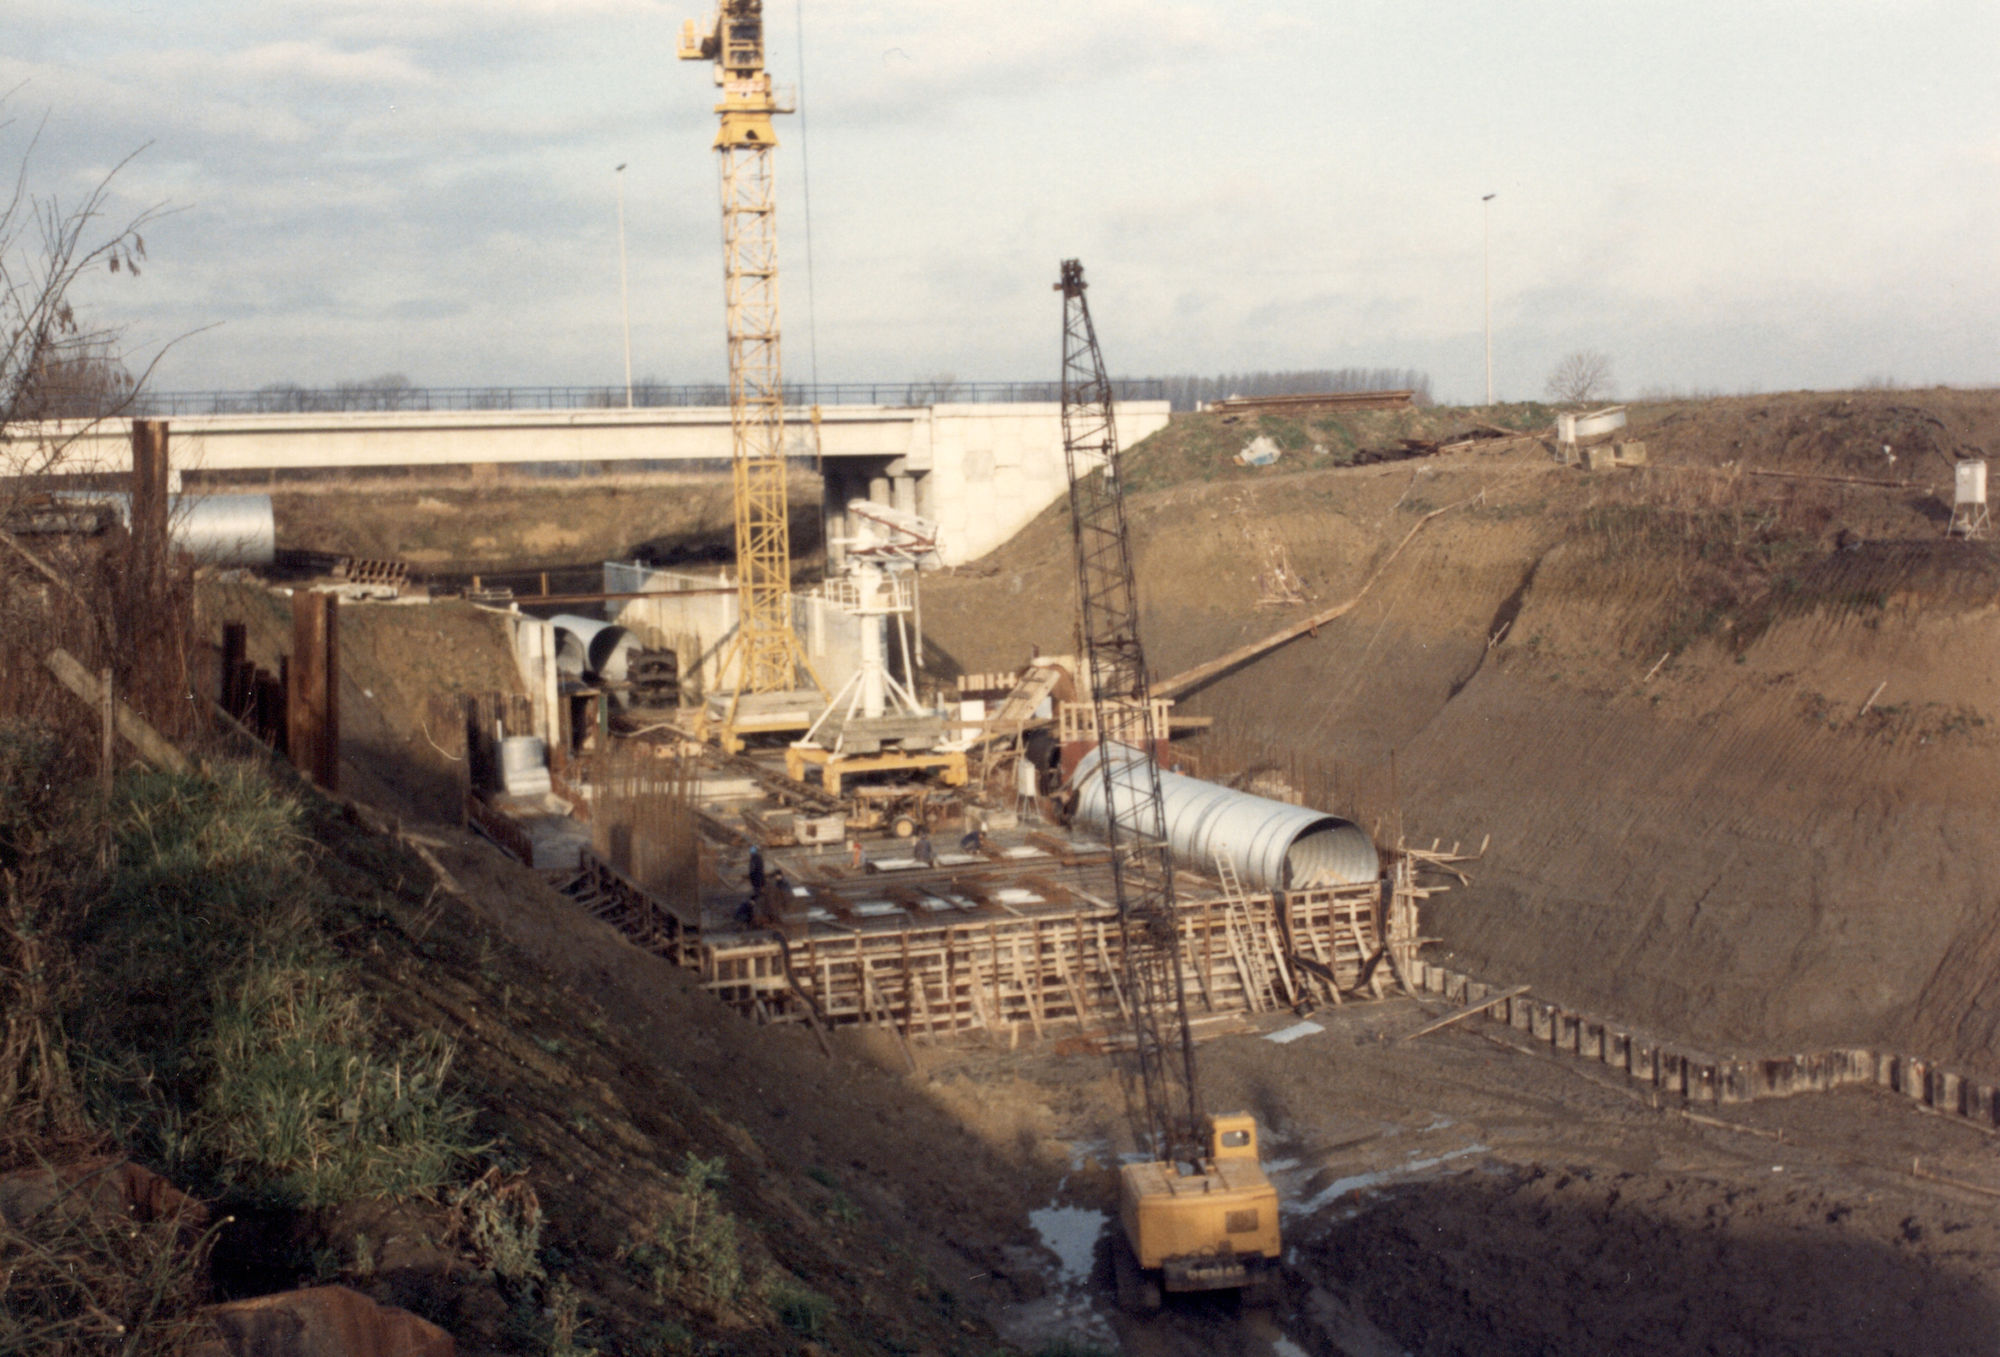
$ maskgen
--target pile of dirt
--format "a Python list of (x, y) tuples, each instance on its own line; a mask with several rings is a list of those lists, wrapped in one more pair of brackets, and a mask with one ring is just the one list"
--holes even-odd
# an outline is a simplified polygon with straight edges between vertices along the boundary
[[(492, 610), (455, 600), (419, 605), (365, 602), (343, 604), (339, 611), (339, 715), (344, 787), (364, 800), (414, 820), (457, 822), (465, 787), (463, 701), (470, 696), (524, 692), (506, 619)], [(293, 645), (290, 593), (255, 583), (207, 580), (198, 591), (199, 619), (206, 635), (218, 643), (222, 624), (233, 621), (246, 627), (246, 658), (273, 675)]]
[[(217, 1293), (236, 1297), (337, 1280), (444, 1327), (465, 1353), (562, 1351), (987, 1355), (1004, 1350), (984, 1316), (1041, 1289), (1040, 1261), (1019, 1202), (1053, 1189), (1032, 1109), (977, 1106), (989, 1091), (903, 1078), (896, 1048), (837, 1034), (827, 1051), (802, 1030), (757, 1029), (714, 1002), (689, 973), (644, 952), (480, 840), (442, 825), (415, 834), (432, 858), (301, 788), (315, 869), (354, 916), (338, 940), (392, 1037), (443, 1037), (454, 1047), (450, 1088), (476, 1108), (473, 1130), (492, 1166), (479, 1190), (436, 1202), (356, 1203), (313, 1211), (239, 1209), (216, 1244)], [(643, 1246), (684, 1195), (691, 1155), (716, 1175), (715, 1207), (735, 1221), (726, 1260), (742, 1277), (704, 1302), (697, 1273), (656, 1293)]]

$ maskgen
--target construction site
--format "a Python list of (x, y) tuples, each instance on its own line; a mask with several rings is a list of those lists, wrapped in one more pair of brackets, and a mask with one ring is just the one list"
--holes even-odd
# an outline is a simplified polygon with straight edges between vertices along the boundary
[[(2000, 1351), (2000, 933), (1995, 554), (1984, 485), (2000, 394), (1942, 388), (1575, 405), (1419, 405), (1405, 389), (1238, 399), (1183, 413), (1115, 386), (1091, 314), (1120, 305), (1076, 260), (1050, 260), (1048, 399), (996, 410), (789, 406), (781, 366), (773, 118), (759, 5), (731, 0), (679, 42), (716, 80), (730, 402), (663, 433), (617, 411), (552, 455), (542, 427), (497, 432), (468, 420), (105, 420), (6, 506), (6, 541), (59, 592), (51, 544), (129, 542), (137, 562), (182, 561), (198, 629), (179, 737), (294, 780), (322, 818), (321, 855), (401, 904), (344, 942), (396, 1029), (454, 1041), (499, 1182), (532, 1183), (543, 1260), (605, 1352), (1032, 1354), (1973, 1353)], [(531, 1352), (516, 1298), (444, 1231), (440, 1203), (245, 1215), (263, 1235), (215, 1246), (242, 1297), (288, 1239), (286, 1284), (333, 1279), (424, 1315), (455, 1352)], [(768, 1277), (763, 1298), (670, 1309), (635, 1279), (634, 1204), (705, 1155)], [(184, 772), (188, 759), (56, 641), (44, 667), (134, 760)]]

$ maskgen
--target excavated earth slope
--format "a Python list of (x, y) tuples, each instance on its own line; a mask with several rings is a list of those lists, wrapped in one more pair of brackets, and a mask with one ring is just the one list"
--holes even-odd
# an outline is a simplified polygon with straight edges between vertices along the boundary
[[(1223, 459), (1130, 503), (1149, 661), (1162, 678), (1365, 590), (1352, 611), (1184, 698), (1181, 710), (1217, 718), (1198, 750), (1210, 773), (1270, 763), (1390, 838), (1491, 843), (1469, 887), (1435, 898), (1425, 922), (1455, 966), (1726, 1054), (1878, 1043), (2000, 1075), (2000, 905), (1988, 881), (1996, 858), (1995, 714), (2000, 714), (2000, 562), (1989, 543), (1948, 541), (1953, 456), (1980, 454), (2000, 437), (2000, 393), (1940, 391), (1760, 397), (1634, 408), (1634, 435), (1650, 444), (1651, 466), (1590, 474), (1557, 466), (1543, 445), (1342, 469), (1240, 469)], [(1015, 667), (1030, 647), (1071, 649), (1067, 518), (1060, 505), (1004, 550), (926, 591), (925, 626), (938, 657), (973, 671)], [(1304, 605), (1260, 607), (1260, 580), (1283, 551), (1303, 585)]]

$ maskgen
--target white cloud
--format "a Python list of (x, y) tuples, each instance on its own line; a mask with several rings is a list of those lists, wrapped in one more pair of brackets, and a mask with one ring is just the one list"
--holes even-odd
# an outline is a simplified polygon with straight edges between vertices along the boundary
[[(257, 81), (302, 81), (320, 85), (389, 84), (423, 85), (431, 81), (430, 73), (419, 67), (408, 50), (384, 45), (360, 50), (345, 50), (321, 41), (290, 40), (260, 44), (205, 61), (209, 69), (221, 75)], [(202, 62), (200, 54), (187, 54)]]

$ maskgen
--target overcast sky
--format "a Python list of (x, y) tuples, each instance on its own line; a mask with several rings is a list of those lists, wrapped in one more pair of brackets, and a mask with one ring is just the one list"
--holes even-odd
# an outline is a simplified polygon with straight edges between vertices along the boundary
[[(1535, 397), (1563, 353), (1589, 347), (1611, 355), (1620, 391), (1836, 388), (1878, 378), (1973, 385), (2000, 383), (2000, 5), (1991, 0), (1548, 0), (1236, 0), (950, 3), (945, 0), (775, 0), (768, 12), (773, 73), (802, 89), (802, 118), (779, 120), (785, 371), (793, 380), (1052, 379), (1059, 360), (1058, 260), (1081, 257), (1108, 366), (1121, 376), (1362, 365), (1426, 370), (1441, 399), (1483, 397), (1482, 212), (1490, 209), (1495, 377), (1500, 399)], [(630, 0), (6, 0), (0, 74), (15, 121), (0, 139), (11, 160), (46, 113), (30, 181), (71, 201), (131, 149), (146, 148), (115, 180), (120, 209), (167, 203), (142, 277), (93, 280), (84, 298), (141, 352), (179, 334), (154, 385), (186, 391), (404, 374), (422, 385), (621, 383), (614, 165), (625, 161), (634, 365), (641, 380), (712, 381), (725, 371), (712, 86), (706, 65), (674, 60), (674, 34), (691, 6)]]

